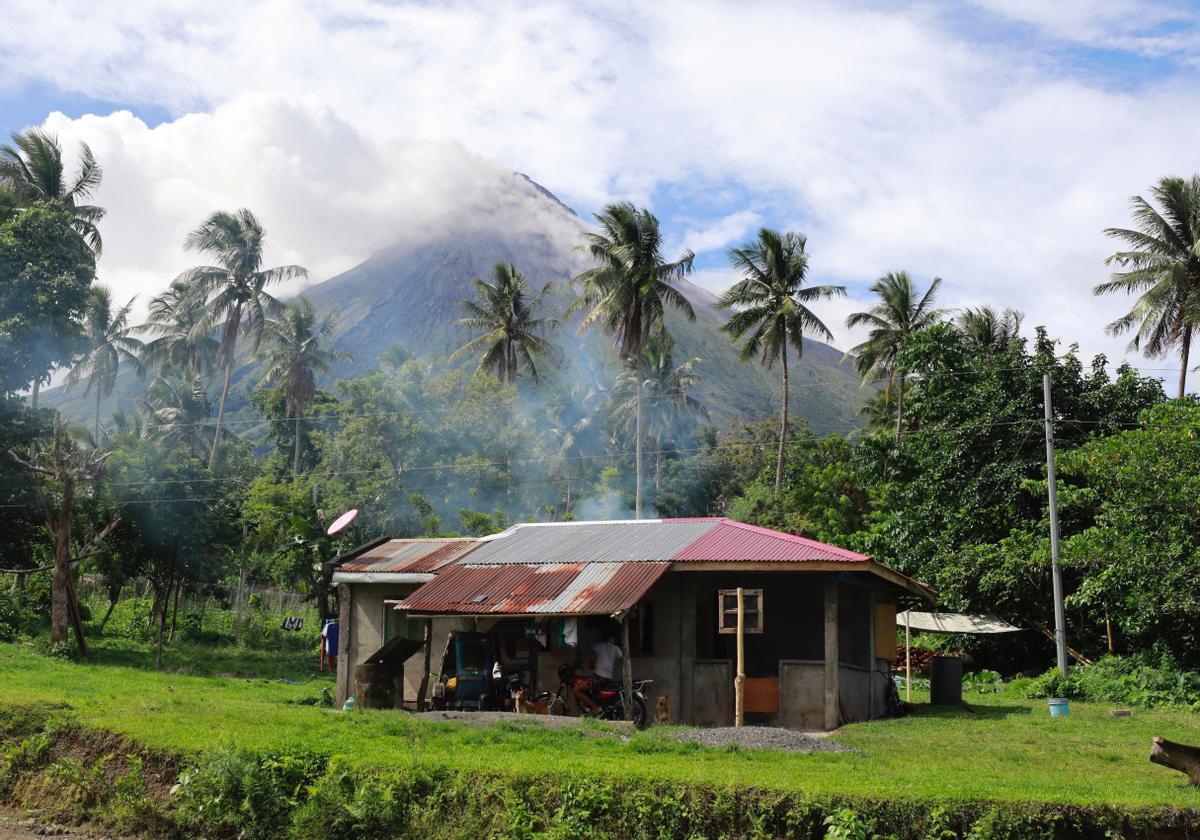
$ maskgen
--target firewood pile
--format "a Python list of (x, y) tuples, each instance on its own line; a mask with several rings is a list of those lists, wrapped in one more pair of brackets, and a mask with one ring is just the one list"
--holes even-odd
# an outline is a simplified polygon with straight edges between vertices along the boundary
[[(921, 676), (928, 677), (933, 657), (937, 655), (937, 651), (913, 646), (911, 650), (911, 665), (914, 676)], [(904, 647), (900, 646), (897, 657), (892, 669), (896, 674), (905, 674), (906, 664)]]

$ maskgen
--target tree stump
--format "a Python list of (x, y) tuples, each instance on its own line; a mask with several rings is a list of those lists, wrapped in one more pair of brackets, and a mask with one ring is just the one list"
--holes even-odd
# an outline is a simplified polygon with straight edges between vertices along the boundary
[(1154, 737), (1149, 761), (1178, 771), (1187, 775), (1191, 786), (1200, 786), (1200, 747), (1191, 746), (1168, 741), (1160, 737)]

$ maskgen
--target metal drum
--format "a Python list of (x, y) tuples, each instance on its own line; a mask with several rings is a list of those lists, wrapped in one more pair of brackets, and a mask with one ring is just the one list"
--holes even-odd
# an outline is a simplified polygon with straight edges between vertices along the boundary
[(930, 673), (931, 705), (950, 705), (957, 706), (962, 704), (962, 662), (959, 656), (933, 656)]

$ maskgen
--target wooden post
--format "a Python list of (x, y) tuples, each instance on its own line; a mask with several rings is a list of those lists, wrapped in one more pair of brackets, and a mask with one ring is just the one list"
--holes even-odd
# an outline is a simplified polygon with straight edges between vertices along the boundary
[(836, 575), (831, 574), (826, 581), (825, 590), (824, 643), (824, 729), (829, 730), (837, 729), (840, 719), (839, 713), (840, 703), (839, 683), (838, 624), (838, 583)]
[(424, 712), (428, 706), (426, 699), (431, 666), (432, 628), (432, 619), (426, 619), (424, 630), (424, 657), (423, 672), (419, 687), (417, 702), (417, 708), (418, 712)]
[(737, 605), (736, 664), (736, 674), (734, 687), (735, 695), (735, 717), (734, 726), (739, 727), (744, 726), (744, 691), (745, 677), (744, 654), (744, 590), (741, 586), (736, 589)]
[(909, 611), (905, 610), (905, 636), (906, 658), (906, 701), (912, 703), (911, 678), (912, 680), (911, 655), (911, 632)]
[(633, 720), (633, 696), (629, 633), (629, 612), (622, 617), (621, 625), (622, 631), (622, 679), (625, 701), (625, 721)]

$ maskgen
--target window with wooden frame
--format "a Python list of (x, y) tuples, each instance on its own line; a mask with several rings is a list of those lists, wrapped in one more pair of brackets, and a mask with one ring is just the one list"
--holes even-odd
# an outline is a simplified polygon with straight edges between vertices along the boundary
[[(736, 634), (738, 619), (738, 601), (736, 588), (728, 590), (718, 590), (718, 633), (723, 634)], [(743, 589), (744, 632), (758, 634), (763, 633), (763, 602), (762, 589)]]

